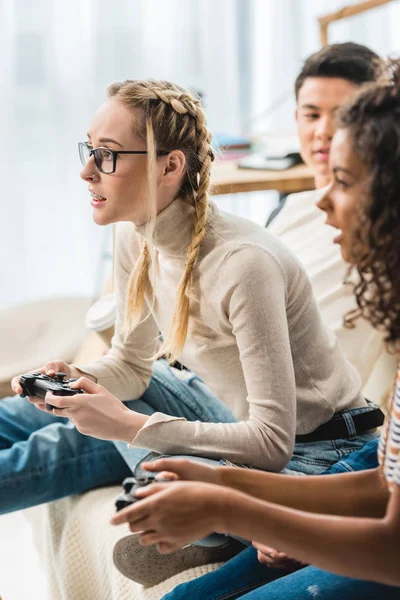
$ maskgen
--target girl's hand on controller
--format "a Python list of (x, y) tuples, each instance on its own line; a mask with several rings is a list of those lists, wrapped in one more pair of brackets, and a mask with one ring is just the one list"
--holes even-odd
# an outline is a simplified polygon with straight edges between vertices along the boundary
[(70, 419), (80, 433), (101, 439), (131, 442), (139, 430), (146, 422), (149, 417), (131, 410), (105, 388), (86, 377), (81, 377), (69, 385), (72, 389), (82, 389), (86, 393), (80, 393), (69, 396), (60, 396), (47, 392), (45, 401), (53, 407), (52, 414)]
[[(30, 371), (31, 374), (37, 372), (53, 377), (58, 372), (64, 372), (67, 378), (76, 378), (80, 377), (82, 373), (74, 367), (69, 365), (61, 360), (58, 359), (47, 362), (45, 366)], [(21, 394), (23, 390), (19, 382), (21, 376), (15, 376), (11, 382), (11, 387), (16, 394)], [(38, 408), (45, 410), (45, 405), (43, 398), (36, 397), (28, 397), (28, 400)]]
[(144, 463), (141, 465), (143, 469), (153, 472), (159, 472), (157, 476), (160, 479), (196, 481), (221, 485), (220, 470), (218, 467), (214, 467), (201, 463), (187, 459), (166, 458)]
[(205, 537), (215, 531), (223, 533), (227, 531), (224, 521), (227, 513), (236, 512), (236, 506), (229, 500), (236, 496), (242, 499), (245, 495), (230, 489), (206, 483), (177, 481), (168, 483), (153, 483), (136, 491), (136, 496), (140, 501), (121, 510), (109, 521), (114, 525), (128, 523), (131, 533), (140, 532), (140, 543), (145, 546), (156, 544), (159, 552), (165, 554), (172, 552), (195, 540)]

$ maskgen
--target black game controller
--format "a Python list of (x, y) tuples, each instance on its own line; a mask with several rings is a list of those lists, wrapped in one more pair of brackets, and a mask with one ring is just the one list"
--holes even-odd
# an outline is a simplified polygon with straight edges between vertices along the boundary
[(156, 473), (149, 473), (141, 477), (129, 477), (124, 480), (122, 484), (124, 492), (116, 498), (115, 504), (117, 513), (120, 510), (141, 500), (141, 498), (137, 498), (135, 494), (137, 490), (152, 483), (160, 483), (169, 482), (172, 480), (166, 479), (156, 479)]
[[(85, 390), (79, 389), (73, 389), (69, 387), (69, 384), (77, 379), (67, 379), (65, 373), (59, 372), (55, 373), (54, 377), (52, 377), (36, 372), (34, 373), (28, 373), (20, 376), (19, 384), (21, 385), (23, 391), (21, 394), (22, 397), (29, 396), (36, 396), (41, 398), (45, 398), (47, 392), (49, 391), (58, 396), (70, 396), (83, 393), (86, 393)], [(46, 403), (45, 405), (47, 410), (51, 410), (56, 407)]]

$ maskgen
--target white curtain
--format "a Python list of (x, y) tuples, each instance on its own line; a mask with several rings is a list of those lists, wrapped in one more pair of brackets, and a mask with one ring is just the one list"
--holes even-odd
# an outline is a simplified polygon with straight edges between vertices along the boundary
[[(256, 132), (274, 130), (291, 130), (295, 128), (294, 114), (295, 110), (294, 82), (305, 58), (320, 47), (319, 29), (317, 18), (353, 4), (358, 4), (363, 0), (254, 0), (252, 14), (252, 62), (251, 129)], [(400, 2), (395, 0), (385, 5), (371, 10), (365, 13), (331, 24), (328, 29), (329, 43), (352, 41), (367, 45), (381, 55), (400, 54), (400, 42), (398, 32), (400, 24)], [(265, 107), (274, 106), (274, 111), (266, 111)]]
[[(0, 0), (0, 306), (58, 295), (91, 295), (98, 283), (96, 279), (108, 241), (105, 230), (93, 224), (87, 185), (79, 179), (80, 168), (76, 147), (77, 141), (84, 139), (92, 114), (105, 97), (107, 85), (128, 78), (163, 78), (203, 92), (210, 126), (214, 133), (252, 131), (294, 128), (293, 81), (304, 57), (319, 47), (316, 16), (343, 6), (336, 0), (130, 0)], [(332, 41), (354, 40), (364, 42), (383, 53), (397, 51), (396, 29), (400, 23), (400, 7), (397, 1), (388, 6), (332, 27)], [(271, 202), (271, 194), (218, 199), (221, 206), (262, 222)], [(278, 109), (265, 111), (278, 102)]]
[(0, 243), (0, 306), (56, 295), (92, 295), (105, 230), (92, 224), (90, 200), (86, 184), (79, 179), (80, 166), (77, 155), (77, 141), (84, 139), (93, 113), (106, 96), (106, 88), (110, 83), (128, 78), (164, 78), (204, 92), (211, 128), (223, 131), (240, 130), (238, 51), (239, 36), (238, 3), (225, 0), (101, 0), (0, 0), (0, 172), (1, 202)]

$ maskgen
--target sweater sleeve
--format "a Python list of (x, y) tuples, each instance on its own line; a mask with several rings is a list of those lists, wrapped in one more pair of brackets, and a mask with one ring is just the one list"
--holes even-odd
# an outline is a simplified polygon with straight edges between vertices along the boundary
[[(126, 338), (123, 329), (129, 279), (136, 259), (141, 249), (130, 224), (124, 224), (119, 227), (115, 252), (115, 271), (117, 310), (115, 333), (110, 351), (102, 358), (85, 365), (74, 365), (80, 370), (97, 378), (97, 382), (102, 385), (122, 401), (136, 399), (142, 396), (148, 386), (152, 373), (152, 364), (151, 357), (156, 353), (159, 334), (158, 326), (150, 313)], [(144, 310), (148, 310), (146, 302)]]
[(294, 445), (296, 417), (296, 389), (286, 310), (287, 298), (287, 284), (284, 270), (267, 249), (257, 246), (245, 244), (230, 252), (225, 258), (220, 280), (224, 289), (221, 304), (222, 317), (228, 320), (237, 343), (248, 395), (249, 411), (249, 420), (233, 423), (215, 423), (191, 422), (157, 413), (153, 414), (130, 445), (149, 448), (160, 453), (198, 455), (213, 458), (225, 458), (236, 463), (242, 463), (273, 471), (279, 471), (285, 467), (291, 456)]

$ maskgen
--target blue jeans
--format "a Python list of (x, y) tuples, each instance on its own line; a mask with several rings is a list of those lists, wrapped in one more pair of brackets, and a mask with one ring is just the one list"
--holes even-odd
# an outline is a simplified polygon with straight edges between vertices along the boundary
[[(310, 566), (291, 573), (286, 570), (272, 569), (258, 562), (256, 549), (248, 547), (215, 571), (192, 581), (179, 585), (162, 600), (183, 600), (187, 598), (214, 600), (233, 600), (239, 598), (247, 600), (309, 600), (314, 597), (329, 600), (400, 600), (400, 588), (338, 576)], [(378, 439), (375, 439), (328, 469), (324, 474), (365, 470), (378, 467), (377, 454)]]
[(193, 600), (233, 600), (239, 598), (243, 600), (310, 600), (314, 599), (319, 600), (400, 600), (400, 588), (335, 575), (317, 568), (309, 566), (292, 573), (283, 570), (271, 569), (257, 561), (257, 551), (252, 547), (248, 547), (215, 571), (190, 582), (179, 585), (171, 592), (163, 597), (163, 600), (185, 600), (189, 598)]
[[(0, 400), (0, 514), (16, 511), (102, 486), (121, 484), (124, 478), (130, 476), (142, 460), (150, 454), (148, 449), (128, 448), (126, 443), (100, 440), (80, 434), (68, 419), (45, 413), (37, 409), (25, 398), (15, 396)], [(154, 363), (153, 375), (148, 388), (140, 399), (124, 403), (131, 409), (144, 414), (159, 412), (206, 422), (232, 422), (236, 420), (228, 407), (218, 400), (202, 381), (190, 371), (184, 381), (178, 378), (164, 360)]]
[[(119, 484), (126, 477), (131, 475), (149, 453), (148, 449), (128, 448), (126, 443), (100, 440), (80, 434), (68, 419), (48, 414), (38, 410), (25, 399), (16, 396), (0, 400), (0, 514), (18, 510), (102, 486)], [(165, 361), (156, 361), (149, 387), (140, 399), (125, 402), (130, 409), (148, 415), (158, 412), (205, 422), (235, 422), (236, 420), (228, 407), (218, 400), (208, 387), (193, 373), (187, 371), (184, 381), (177, 377)], [(295, 453), (289, 467), (299, 473), (319, 473), (370, 439), (374, 434), (353, 436), (349, 430), (349, 439), (296, 445)], [(367, 408), (354, 410), (371, 410)]]

